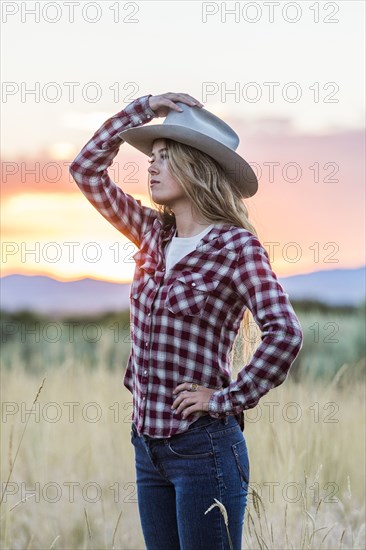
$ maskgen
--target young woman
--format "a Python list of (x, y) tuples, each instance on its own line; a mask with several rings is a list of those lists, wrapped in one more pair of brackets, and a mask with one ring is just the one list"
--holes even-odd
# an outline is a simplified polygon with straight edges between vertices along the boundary
[[(216, 498), (226, 507), (230, 539), (234, 549), (240, 550), (249, 479), (249, 459), (244, 433), (244, 410), (255, 407), (262, 396), (283, 382), (302, 345), (303, 335), (298, 319), (270, 264), (268, 255), (249, 220), (243, 198), (252, 196), (257, 191), (257, 179), (249, 165), (236, 151), (239, 141), (235, 132), (223, 121), (205, 109), (199, 101), (184, 92), (141, 96), (105, 122), (83, 148), (70, 166), (70, 171), (77, 185), (97, 210), (139, 249), (134, 255), (136, 266), (130, 294), (131, 318), (131, 351), (123, 382), (133, 395), (131, 441), (134, 447), (139, 514), (146, 546), (150, 550), (217, 550), (231, 548), (223, 516), (217, 506), (205, 514)], [(107, 171), (124, 140), (149, 156), (149, 193), (155, 208), (147, 207), (117, 186), (110, 178)], [(230, 354), (243, 318), (250, 311), (261, 332), (261, 341), (250, 360), (233, 380)], [(163, 124), (143, 125), (155, 117), (165, 117)]]

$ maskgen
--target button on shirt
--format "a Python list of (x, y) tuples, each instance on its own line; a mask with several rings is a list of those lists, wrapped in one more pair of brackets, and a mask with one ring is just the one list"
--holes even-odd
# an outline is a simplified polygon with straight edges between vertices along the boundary
[[(133, 396), (132, 420), (139, 432), (157, 438), (165, 438), (185, 431), (202, 413), (195, 412), (184, 419), (170, 409), (174, 401), (173, 391), (179, 383), (190, 382), (216, 390), (209, 399), (207, 413), (215, 418), (234, 415), (244, 430), (244, 409), (253, 408), (266, 393), (283, 382), (303, 343), (302, 329), (290, 302), (271, 267), (267, 252), (256, 236), (247, 230), (229, 223), (214, 224), (195, 245), (167, 270), (165, 253), (176, 232), (176, 225), (165, 226), (157, 210), (143, 206), (140, 201), (124, 191), (111, 180), (107, 172), (123, 141), (117, 134), (123, 130), (148, 122), (155, 116), (149, 105), (150, 94), (137, 99), (106, 121), (85, 145), (70, 166), (70, 172), (77, 185), (94, 207), (119, 231), (135, 244), (138, 250), (133, 256), (136, 264), (130, 295), (131, 348), (123, 382)], [(235, 380), (231, 379), (230, 353), (246, 308), (250, 310), (262, 333), (260, 343), (248, 364), (243, 365)]]

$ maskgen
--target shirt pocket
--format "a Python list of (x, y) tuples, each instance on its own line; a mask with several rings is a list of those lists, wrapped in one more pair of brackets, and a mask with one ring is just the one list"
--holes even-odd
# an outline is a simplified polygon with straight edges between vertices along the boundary
[(164, 306), (172, 313), (176, 315), (202, 316), (209, 298), (212, 296), (220, 281), (209, 276), (200, 274), (195, 272), (187, 272), (179, 275), (173, 284), (169, 287)]

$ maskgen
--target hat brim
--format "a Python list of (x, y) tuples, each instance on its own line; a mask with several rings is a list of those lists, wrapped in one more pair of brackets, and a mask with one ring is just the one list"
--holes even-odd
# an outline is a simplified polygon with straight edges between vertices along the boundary
[(230, 148), (206, 135), (194, 130), (179, 125), (159, 124), (158, 125), (142, 126), (128, 129), (118, 133), (119, 137), (132, 146), (147, 155), (151, 157), (153, 142), (157, 139), (168, 138), (193, 147), (209, 155), (222, 166), (231, 183), (240, 191), (241, 196), (248, 198), (252, 196), (257, 192), (258, 186), (258, 181), (255, 173), (249, 164), (238, 154)]

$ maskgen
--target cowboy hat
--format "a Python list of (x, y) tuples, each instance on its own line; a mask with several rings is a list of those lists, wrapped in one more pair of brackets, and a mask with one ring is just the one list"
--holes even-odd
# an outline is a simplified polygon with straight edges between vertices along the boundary
[(242, 197), (251, 197), (257, 192), (258, 184), (256, 175), (251, 167), (239, 154), (235, 152), (239, 144), (239, 137), (230, 126), (218, 117), (204, 108), (200, 108), (180, 102), (175, 103), (184, 110), (180, 112), (170, 109), (162, 124), (148, 125), (128, 129), (118, 133), (119, 137), (146, 155), (151, 156), (153, 141), (157, 139), (166, 138), (191, 146), (209, 155), (222, 167), (229, 179), (231, 185), (238, 189)]

